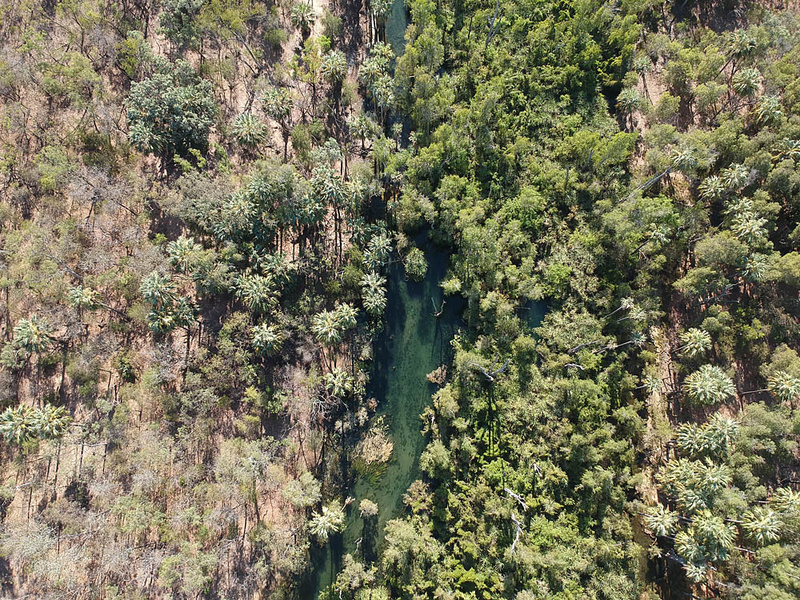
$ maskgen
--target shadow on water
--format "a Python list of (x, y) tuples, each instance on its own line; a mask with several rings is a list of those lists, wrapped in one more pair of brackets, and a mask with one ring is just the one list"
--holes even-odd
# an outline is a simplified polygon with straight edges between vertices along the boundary
[(393, 0), (392, 8), (386, 23), (386, 39), (392, 47), (396, 55), (399, 56), (403, 54), (405, 45), (405, 32), (408, 22), (404, 0)]
[[(402, 264), (392, 264), (388, 274), (388, 289), (384, 331), (376, 338), (368, 395), (379, 401), (378, 415), (384, 415), (394, 447), (392, 457), (384, 473), (379, 478), (362, 476), (358, 478), (349, 493), (354, 499), (349, 508), (344, 533), (331, 540), (331, 545), (315, 554), (313, 577), (300, 590), (300, 598), (316, 598), (322, 589), (330, 585), (339, 569), (344, 554), (349, 553), (360, 560), (375, 561), (383, 539), (386, 522), (399, 514), (404, 493), (419, 475), (418, 460), (426, 442), (421, 432), (422, 423), (420, 417), (436, 388), (426, 380), (426, 375), (451, 359), (450, 342), (460, 326), (464, 301), (459, 298), (448, 298), (441, 315), (437, 319), (434, 307), (441, 308), (443, 296), (439, 283), (444, 277), (448, 260), (448, 253), (434, 249), (430, 243), (426, 252), (428, 271), (423, 282), (406, 281)], [(359, 516), (359, 502), (367, 497), (379, 506), (377, 517), (366, 521)]]
[(540, 326), (548, 310), (548, 306), (547, 302), (539, 300), (541, 301), (529, 301), (523, 308), (521, 318), (532, 330)]

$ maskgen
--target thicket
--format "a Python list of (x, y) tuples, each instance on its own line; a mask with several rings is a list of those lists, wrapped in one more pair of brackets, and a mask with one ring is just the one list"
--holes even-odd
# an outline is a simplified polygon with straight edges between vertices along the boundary
[[(396, 105), (409, 119), (409, 144), (387, 162), (386, 172), (399, 181), (392, 208), (396, 226), (406, 232), (425, 226), (455, 247), (444, 291), (466, 297), (468, 327), (456, 341), (453, 370), (421, 422), (430, 441), (419, 462), (424, 475), (406, 495), (407, 515), (387, 524), (387, 544), (378, 569), (393, 597), (634, 598), (700, 596), (786, 599), (797, 595), (797, 445), (800, 422), (794, 408), (800, 388), (796, 367), (798, 279), (793, 274), (797, 247), (795, 107), (797, 16), (760, 7), (671, 3), (535, 2), (477, 3), (448, 7), (423, 0), (411, 2), (406, 47), (395, 68)], [(366, 580), (352, 575), (363, 567), (351, 560), (334, 589), (355, 598)], [(531, 329), (526, 315), (536, 301), (546, 301), (548, 312), (540, 326)]]
[[(371, 350), (387, 304), (387, 266), (401, 260), (410, 279), (424, 279), (427, 267), (417, 233), (452, 251), (443, 292), (465, 298), (464, 327), (453, 342), (454, 362), (430, 377), (440, 385), (419, 423), (428, 443), (402, 513), (388, 523), (380, 553), (347, 555), (328, 595), (340, 598), (632, 598), (661, 597), (796, 598), (800, 592), (798, 457), (800, 207), (797, 14), (757, 3), (471, 0), (452, 4), (410, 0), (404, 52), (399, 57), (385, 40), (388, 2), (327, 7), (251, 0), (170, 0), (163, 3), (17, 0), (0, 7), (0, 174), (1, 428), (0, 549), (7, 564), (4, 593), (106, 598), (291, 596), (308, 568), (311, 544), (325, 545), (343, 529), (346, 511), (358, 511), (367, 536), (378, 509), (368, 498), (356, 507), (343, 500), (354, 473), (344, 458), (384, 431), (367, 396)], [(548, 311), (541, 323), (531, 320), (543, 303)]]

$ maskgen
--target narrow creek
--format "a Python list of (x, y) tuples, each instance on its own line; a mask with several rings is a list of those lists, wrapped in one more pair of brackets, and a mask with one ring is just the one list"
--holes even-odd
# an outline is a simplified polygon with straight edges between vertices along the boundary
[[(330, 585), (339, 569), (343, 555), (349, 552), (360, 559), (365, 552), (374, 557), (382, 541), (386, 522), (399, 514), (404, 492), (419, 475), (418, 460), (425, 445), (420, 416), (436, 388), (426, 380), (426, 375), (450, 359), (450, 342), (459, 327), (463, 301), (459, 298), (449, 298), (440, 317), (435, 316), (434, 302), (440, 308), (443, 296), (439, 284), (447, 269), (448, 253), (431, 248), (427, 249), (428, 271), (423, 282), (406, 281), (402, 264), (392, 264), (388, 274), (388, 299), (385, 317), (385, 327), (375, 340), (374, 356), (368, 393), (379, 401), (378, 416), (383, 415), (394, 447), (391, 459), (380, 477), (358, 477), (349, 494), (355, 499), (350, 505), (343, 534), (331, 540), (332, 548), (326, 548), (314, 575), (313, 597), (318, 597), (320, 591)], [(364, 531), (364, 522), (359, 515), (358, 504), (367, 497), (380, 507), (375, 523), (369, 531)], [(310, 586), (300, 592), (305, 599), (313, 596)], [(358, 539), (362, 542), (356, 551)]]

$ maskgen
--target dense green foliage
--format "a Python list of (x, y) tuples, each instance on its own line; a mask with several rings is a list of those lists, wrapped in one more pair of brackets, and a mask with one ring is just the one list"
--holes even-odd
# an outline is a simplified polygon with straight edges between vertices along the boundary
[[(19, 1), (0, 6), (0, 228), (0, 413), (2, 586), (13, 595), (86, 598), (203, 598), (298, 597), (320, 556), (337, 568), (323, 598), (684, 598), (788, 599), (800, 596), (800, 414), (800, 169), (800, 16), (756, 3), (574, 0), (473, 0), (451, 4), (409, 0), (404, 52), (387, 41), (390, 20), (402, 17), (388, 0), (372, 0), (362, 7), (257, 0)], [(395, 445), (370, 385), (370, 368), (391, 301), (394, 263), (411, 283), (431, 278), (424, 245), (437, 245), (451, 255), (441, 292), (463, 300), (463, 327), (429, 380), (436, 390), (419, 421), (425, 444), (418, 475), (376, 547), (378, 506), (371, 498), (347, 499), (357, 476), (379, 479)], [(361, 542), (336, 554), (344, 527), (364, 527)], [(446, 306), (431, 298), (436, 319)]]

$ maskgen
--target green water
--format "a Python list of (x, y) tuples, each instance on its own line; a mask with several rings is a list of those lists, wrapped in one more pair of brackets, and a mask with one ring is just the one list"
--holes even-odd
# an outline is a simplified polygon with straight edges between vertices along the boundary
[(393, 4), (386, 23), (386, 39), (392, 47), (397, 56), (403, 55), (405, 42), (404, 36), (407, 25), (407, 15), (404, 2), (406, 0), (393, 0)]
[[(361, 560), (376, 558), (386, 522), (398, 515), (402, 506), (402, 497), (409, 486), (419, 476), (418, 459), (427, 441), (422, 435), (420, 414), (429, 403), (436, 388), (426, 380), (426, 375), (451, 358), (450, 341), (459, 327), (462, 300), (449, 298), (442, 315), (435, 317), (431, 297), (439, 308), (443, 293), (438, 285), (445, 273), (447, 262), (446, 253), (429, 250), (426, 255), (430, 264), (425, 280), (418, 283), (406, 281), (402, 265), (393, 265), (389, 272), (387, 309), (385, 315), (385, 330), (376, 338), (369, 393), (379, 401), (378, 415), (384, 415), (394, 447), (392, 457), (383, 475), (376, 481), (366, 477), (359, 478), (349, 493), (354, 499), (350, 506), (343, 535), (332, 541), (332, 552), (324, 549), (324, 565), (320, 564), (314, 575), (314, 597), (331, 582), (344, 554), (349, 552)], [(366, 497), (379, 505), (376, 527), (364, 532), (364, 523), (359, 514), (358, 505)], [(362, 541), (356, 552), (356, 543), (360, 537)], [(303, 597), (312, 597), (307, 591)]]

